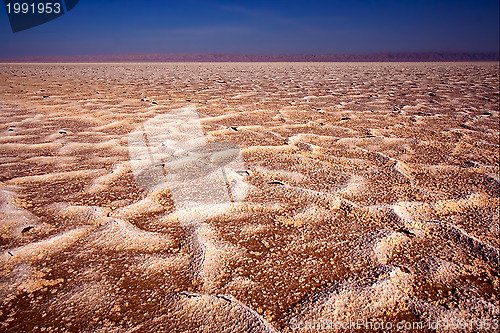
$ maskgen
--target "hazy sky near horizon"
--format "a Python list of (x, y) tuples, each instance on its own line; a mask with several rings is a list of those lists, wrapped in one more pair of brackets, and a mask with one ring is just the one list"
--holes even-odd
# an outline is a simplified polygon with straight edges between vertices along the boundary
[(151, 53), (346, 53), (447, 51), (456, 52), (499, 52), (499, 18), (500, 6), (498, 0), (445, 0), (437, 1), (423, 0), (295, 1), (263, 1), (255, 0), (239, 1), (99, 0), (81, 0), (75, 8), (61, 17), (37, 27), (12, 34), (5, 7), (0, 14), (0, 57), (63, 55)]

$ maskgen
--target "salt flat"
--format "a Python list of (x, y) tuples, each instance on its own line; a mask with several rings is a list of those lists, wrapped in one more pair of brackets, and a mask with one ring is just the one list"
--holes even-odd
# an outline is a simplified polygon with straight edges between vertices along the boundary
[[(162, 64), (0, 64), (0, 296), (1, 331), (45, 331), (290, 332), (298, 322), (365, 320), (376, 322), (465, 320), (470, 324), (499, 318), (499, 90), (498, 63), (168, 63)], [(240, 147), (247, 187), (242, 198), (190, 224), (190, 214), (180, 216), (170, 188), (143, 189), (134, 177), (130, 159), (129, 135), (147, 121), (187, 106), (195, 108), (209, 147), (224, 142)]]

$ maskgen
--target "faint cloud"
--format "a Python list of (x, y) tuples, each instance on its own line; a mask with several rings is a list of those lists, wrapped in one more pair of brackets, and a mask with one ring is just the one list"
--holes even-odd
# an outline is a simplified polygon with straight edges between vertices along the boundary
[(338, 17), (338, 18), (331, 16), (299, 17), (287, 17), (266, 9), (258, 9), (232, 5), (223, 5), (219, 7), (226, 11), (247, 16), (260, 21), (274, 22), (283, 26), (288, 26), (304, 32), (316, 34), (323, 34), (326, 32), (324, 27), (320, 27), (321, 24), (344, 21), (344, 18)]
[(230, 33), (251, 33), (255, 30), (245, 27), (237, 26), (209, 26), (207, 27), (200, 27), (178, 28), (174, 28), (160, 29), (156, 31), (159, 32), (180, 35), (184, 34), (195, 35), (212, 35)]

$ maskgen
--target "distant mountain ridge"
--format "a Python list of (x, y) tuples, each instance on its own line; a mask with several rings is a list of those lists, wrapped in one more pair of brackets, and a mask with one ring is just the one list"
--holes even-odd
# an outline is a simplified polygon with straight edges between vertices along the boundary
[(0, 57), (0, 62), (20, 62), (24, 63), (29, 62), (54, 63), (63, 62), (75, 63), (84, 62), (439, 62), (500, 61), (499, 52), (484, 52), (480, 53), (458, 52), (385, 52), (383, 53), (351, 54), (243, 54), (221, 53), (186, 53), (130, 54), (98, 55), (58, 56), (34, 56), (12, 57)]

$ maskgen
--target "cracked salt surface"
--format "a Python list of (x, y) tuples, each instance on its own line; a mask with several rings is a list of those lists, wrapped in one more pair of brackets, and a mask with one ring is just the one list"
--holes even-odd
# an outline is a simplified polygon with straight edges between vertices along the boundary
[[(499, 316), (499, 197), (498, 193), (499, 153), (498, 64), (402, 64), (264, 64), (145, 64), (1, 65), (0, 162), (0, 331), (46, 331), (291, 332), (291, 323), (299, 321), (366, 319), (371, 321), (492, 320)], [(42, 98), (40, 88), (59, 98)], [(158, 104), (143, 103), (144, 96)]]

